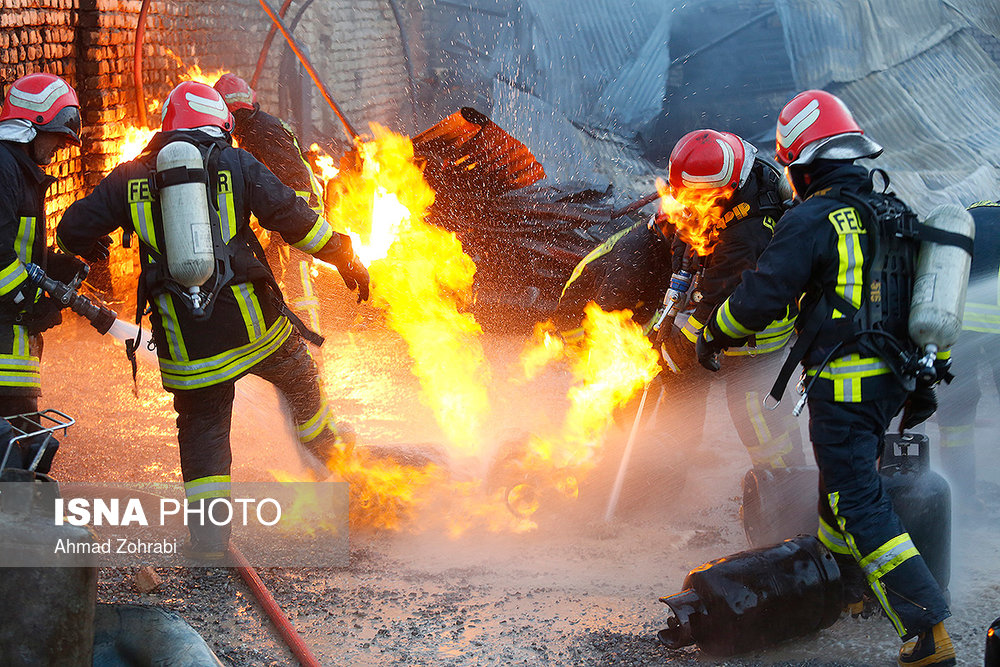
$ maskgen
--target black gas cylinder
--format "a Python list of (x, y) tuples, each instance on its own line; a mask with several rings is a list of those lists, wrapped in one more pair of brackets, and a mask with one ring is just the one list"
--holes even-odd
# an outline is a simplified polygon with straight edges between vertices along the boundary
[(880, 466), (884, 487), (892, 500), (894, 508), (902, 523), (942, 590), (948, 590), (950, 578), (951, 528), (951, 490), (946, 480), (930, 468), (929, 442), (926, 435), (914, 433), (886, 434)]
[(666, 629), (659, 631), (658, 637), (668, 648), (678, 648), (695, 643), (707, 654), (725, 656), (760, 649), (784, 640), (808, 634), (830, 626), (839, 618), (843, 604), (840, 572), (832, 555), (814, 536), (801, 535), (773, 546), (749, 550), (712, 561), (693, 570), (687, 575), (681, 592), (661, 599), (673, 612)]
[(740, 516), (749, 544), (753, 547), (769, 546), (795, 535), (802, 534), (816, 535), (818, 527), (817, 497), (818, 479), (818, 468), (800, 466), (783, 468), (753, 468), (746, 473), (743, 482), (743, 493)]
[(987, 631), (984, 667), (1000, 667), (1000, 618), (997, 618)]

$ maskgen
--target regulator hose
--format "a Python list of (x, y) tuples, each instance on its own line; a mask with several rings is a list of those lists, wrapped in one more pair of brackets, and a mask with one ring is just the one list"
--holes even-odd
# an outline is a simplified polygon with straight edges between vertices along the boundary
[(303, 667), (321, 667), (321, 663), (316, 658), (287, 618), (257, 573), (236, 546), (231, 544), (229, 550), (233, 560), (238, 564), (234, 567), (247, 585), (295, 657)]

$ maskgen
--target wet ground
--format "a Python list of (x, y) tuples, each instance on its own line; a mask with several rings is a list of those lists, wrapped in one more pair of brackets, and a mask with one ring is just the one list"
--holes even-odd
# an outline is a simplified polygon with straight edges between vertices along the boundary
[[(669, 615), (657, 598), (679, 591), (686, 573), (703, 562), (747, 548), (738, 517), (740, 483), (749, 461), (733, 432), (720, 386), (709, 389), (709, 419), (701, 445), (686, 443), (683, 405), (674, 405), (669, 428), (644, 433), (636, 451), (615, 521), (603, 521), (607, 496), (630, 420), (624, 419), (608, 433), (608, 459), (582, 487), (578, 502), (540, 510), (538, 530), (523, 535), (471, 533), (455, 540), (418, 524), (396, 533), (371, 531), (351, 534), (350, 566), (333, 569), (265, 569), (259, 573), (323, 665), (890, 665), (900, 645), (885, 618), (843, 619), (824, 631), (765, 652), (722, 661), (703, 654), (696, 648), (667, 651), (654, 637)], [(131, 370), (118, 343), (72, 323), (48, 335), (43, 367), (44, 407), (57, 407), (78, 419), (60, 452), (52, 475), (64, 481), (179, 480), (172, 410), (152, 365), (140, 366), (139, 397), (132, 394)], [(401, 342), (366, 318), (363, 308), (344, 313), (322, 356), (334, 405), (368, 444), (435, 442), (441, 437), (420, 400)], [(177, 611), (202, 633), (224, 663), (241, 666), (295, 664), (234, 572), (217, 569), (160, 569), (166, 584), (149, 595), (135, 591), (130, 570), (103, 570), (100, 577), (99, 600), (157, 604)], [(956, 528), (951, 591), (954, 617), (949, 626), (963, 665), (981, 664), (986, 627), (1000, 614), (1000, 523), (978, 522)], [(275, 419), (277, 404), (274, 395), (252, 384), (241, 391), (234, 424), (234, 479), (265, 479), (269, 469), (301, 469), (299, 455)], [(537, 414), (559, 408), (564, 378), (552, 377), (531, 393), (522, 388), (497, 389), (494, 438), (531, 429)], [(1000, 514), (1000, 468), (993, 438), (993, 452), (980, 457), (980, 491), (993, 511)], [(520, 338), (488, 336), (485, 342), (497, 378), (520, 346)], [(984, 441), (999, 428), (996, 394), (987, 394), (980, 429)]]

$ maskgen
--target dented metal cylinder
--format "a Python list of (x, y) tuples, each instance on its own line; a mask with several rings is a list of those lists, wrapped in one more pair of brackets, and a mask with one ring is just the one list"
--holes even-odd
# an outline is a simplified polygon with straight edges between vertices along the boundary
[(984, 657), (984, 667), (1000, 667), (1000, 618), (997, 618), (990, 627), (987, 632), (986, 639), (986, 645)]
[(760, 649), (784, 640), (812, 633), (832, 625), (840, 615), (843, 599), (840, 571), (831, 553), (814, 537), (802, 535), (773, 546), (745, 551), (713, 561), (691, 571), (686, 578), (681, 593), (659, 599), (674, 612), (666, 628), (657, 634), (668, 649), (697, 644), (706, 654), (726, 656)]

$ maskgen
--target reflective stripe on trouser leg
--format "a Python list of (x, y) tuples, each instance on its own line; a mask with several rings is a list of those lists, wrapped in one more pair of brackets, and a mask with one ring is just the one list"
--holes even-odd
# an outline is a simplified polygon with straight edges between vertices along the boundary
[(900, 636), (905, 639), (930, 628), (950, 615), (939, 586), (912, 544), (892, 506), (876, 468), (876, 458), (885, 428), (902, 403), (905, 393), (900, 389), (887, 391), (879, 399), (856, 403), (809, 400), (810, 419), (809, 430), (821, 476), (821, 492), (828, 508), (820, 514), (828, 527), (839, 530), (853, 557), (865, 571), (869, 586)]
[[(201, 521), (197, 515), (188, 514), (188, 527), (194, 547), (207, 551), (224, 550), (228, 543), (232, 525), (215, 526), (208, 518), (207, 513), (216, 499), (229, 497), (231, 460), (230, 437), (232, 406), (235, 392), (234, 383), (228, 382), (199, 389), (174, 391), (174, 407), (178, 414), (177, 420), (181, 467), (189, 509), (193, 511), (201, 510)], [(216, 506), (215, 516), (222, 520), (227, 513)]]
[(727, 360), (722, 372), (726, 381), (726, 394), (731, 418), (739, 436), (750, 457), (754, 467), (780, 468), (804, 465), (805, 460), (802, 448), (799, 424), (787, 411), (767, 410), (762, 404), (763, 395), (755, 391), (746, 391), (747, 383), (742, 380), (752, 372), (754, 377), (767, 376), (777, 371), (781, 361), (780, 355), (772, 355), (773, 360), (736, 357)]
[(311, 355), (305, 342), (297, 332), (293, 332), (280, 349), (253, 368), (251, 372), (274, 384), (290, 409), (300, 440), (310, 451), (324, 459), (336, 443), (337, 436), (333, 417), (330, 413), (321, 386), (318, 367)]

